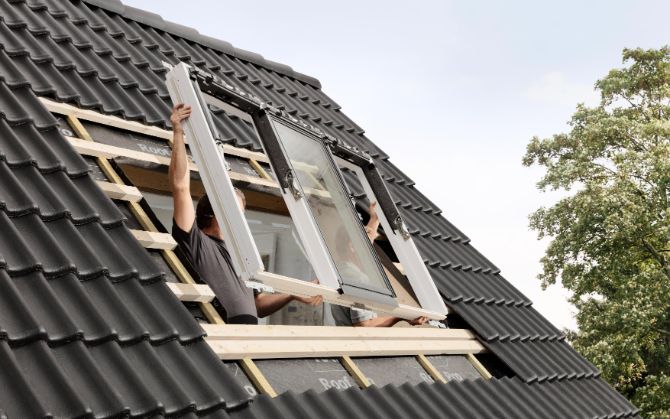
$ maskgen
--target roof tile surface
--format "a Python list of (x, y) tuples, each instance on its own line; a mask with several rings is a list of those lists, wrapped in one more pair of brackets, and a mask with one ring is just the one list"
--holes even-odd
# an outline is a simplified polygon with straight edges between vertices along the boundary
[(468, 419), (473, 418), (535, 418), (540, 419), (621, 418), (638, 417), (638, 409), (634, 408), (621, 396), (600, 379), (589, 379), (528, 385), (517, 379), (504, 379), (452, 381), (445, 384), (441, 383), (396, 386), (390, 385), (380, 388), (373, 386), (363, 390), (354, 387), (343, 391), (332, 389), (318, 394), (311, 390), (300, 394), (289, 391), (273, 399), (266, 396), (259, 396), (248, 408), (231, 412), (231, 418), (251, 418), (255, 419), (320, 417), (324, 419), (360, 417), (386, 419), (447, 417)]

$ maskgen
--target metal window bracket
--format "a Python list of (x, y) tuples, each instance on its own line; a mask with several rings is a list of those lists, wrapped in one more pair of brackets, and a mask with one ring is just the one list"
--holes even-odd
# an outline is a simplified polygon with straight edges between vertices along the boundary
[(393, 227), (395, 231), (398, 231), (403, 239), (407, 240), (411, 239), (411, 235), (407, 229), (401, 217), (397, 216), (393, 221)]
[(285, 180), (289, 190), (293, 196), (297, 200), (303, 198), (303, 194), (297, 184), (294, 173), (291, 169), (286, 173)]

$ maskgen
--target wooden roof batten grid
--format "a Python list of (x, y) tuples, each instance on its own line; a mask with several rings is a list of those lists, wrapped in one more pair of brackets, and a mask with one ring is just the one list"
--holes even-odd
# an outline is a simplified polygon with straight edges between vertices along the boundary
[[(80, 108), (41, 97), (40, 101), (51, 112), (64, 115), (78, 138), (65, 137), (80, 154), (93, 156), (110, 182), (96, 182), (110, 199), (126, 201), (131, 211), (145, 230), (130, 230), (144, 247), (158, 249), (181, 283), (168, 283), (168, 287), (182, 301), (197, 301), (210, 324), (201, 324), (209, 336), (205, 339), (221, 360), (236, 360), (254, 385), (262, 393), (276, 398), (277, 394), (252, 359), (337, 357), (359, 386), (365, 388), (371, 383), (357, 366), (352, 356), (415, 356), (422, 368), (436, 381), (446, 382), (444, 378), (424, 355), (451, 354), (466, 355), (468, 360), (486, 380), (492, 376), (474, 355), (487, 351), (472, 332), (462, 329), (407, 328), (364, 328), (313, 326), (256, 326), (226, 325), (211, 303), (214, 295), (209, 285), (196, 283), (172, 250), (176, 244), (168, 234), (159, 231), (139, 203), (142, 198), (141, 191), (130, 185), (126, 185), (108, 159), (120, 156), (169, 165), (169, 158), (162, 157), (95, 142), (79, 119), (164, 139), (171, 145), (172, 133), (163, 129)], [(266, 186), (279, 187), (259, 162), (269, 162), (264, 154), (226, 145), (225, 153), (246, 159), (260, 178), (239, 174), (245, 179), (235, 179)], [(296, 351), (295, 339), (301, 339), (301, 347), (309, 350)], [(197, 171), (197, 167), (190, 162), (190, 169)]]

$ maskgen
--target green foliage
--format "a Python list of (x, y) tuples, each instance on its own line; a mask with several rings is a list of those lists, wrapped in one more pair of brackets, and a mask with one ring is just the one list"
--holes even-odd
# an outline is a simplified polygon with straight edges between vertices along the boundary
[(544, 288), (559, 281), (572, 292), (571, 302), (576, 306), (579, 331), (568, 333), (573, 345), (603, 371), (603, 377), (639, 407), (647, 417), (670, 417), (670, 134), (670, 47), (657, 50), (627, 49), (623, 52), (624, 68), (611, 70), (595, 87), (601, 92), (601, 103), (592, 108), (579, 104), (570, 122), (570, 132), (543, 139), (534, 137), (528, 145), (522, 164), (543, 166), (546, 170), (538, 185), (539, 190), (566, 190), (569, 195), (549, 208), (540, 208), (530, 216), (530, 226), (537, 231), (540, 238), (549, 237), (551, 241), (541, 262), (543, 269), (539, 277)]

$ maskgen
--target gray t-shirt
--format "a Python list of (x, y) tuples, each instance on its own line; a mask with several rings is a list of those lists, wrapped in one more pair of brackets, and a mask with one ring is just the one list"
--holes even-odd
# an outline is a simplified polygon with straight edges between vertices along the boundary
[(198, 274), (212, 289), (217, 298), (226, 311), (227, 320), (239, 316), (245, 317), (249, 316), (258, 317), (253, 291), (245, 285), (244, 281), (239, 278), (234, 269), (231, 258), (224, 241), (207, 235), (200, 230), (195, 221), (189, 232), (185, 232), (173, 221), (172, 235)]
[[(337, 326), (352, 326), (357, 323), (378, 317), (375, 312), (368, 310), (353, 308), (337, 305), (331, 305), (331, 312)], [(338, 270), (343, 277), (354, 278), (359, 280), (367, 278), (353, 262), (346, 262), (338, 265)]]
[(331, 305), (331, 312), (337, 326), (352, 326), (357, 323), (378, 317), (375, 312), (368, 310), (353, 308), (337, 305)]

